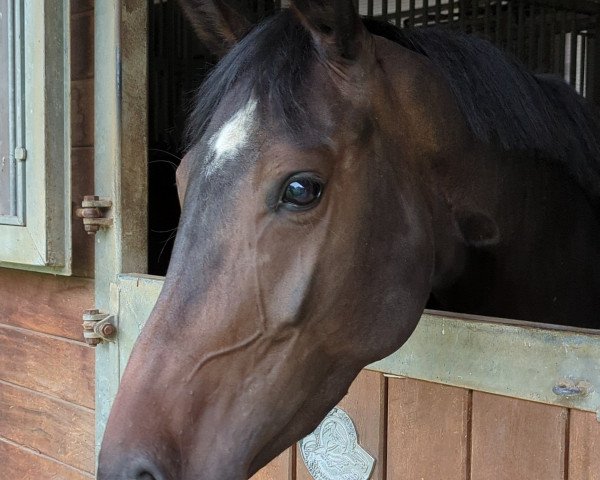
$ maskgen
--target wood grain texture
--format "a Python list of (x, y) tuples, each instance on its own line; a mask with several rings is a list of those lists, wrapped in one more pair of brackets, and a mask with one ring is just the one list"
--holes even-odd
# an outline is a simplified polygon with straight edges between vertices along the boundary
[(90, 11), (94, 9), (94, 0), (71, 0), (70, 4), (71, 6), (71, 14), (77, 14)]
[[(72, 204), (72, 238), (73, 252), (72, 267), (73, 275), (79, 277), (93, 278), (95, 273), (95, 261), (94, 257), (95, 247), (95, 237), (87, 233), (84, 228), (82, 220), (76, 216), (76, 209), (80, 207), (84, 196), (93, 194), (94, 190), (94, 151), (93, 147), (79, 147), (72, 149), (71, 154)], [(89, 303), (85, 308), (91, 308), (92, 303)]]
[[(359, 375), (351, 386), (348, 393), (339, 405), (352, 419), (357, 430), (359, 443), (370, 455), (376, 459), (374, 470), (370, 479), (375, 480), (383, 480), (385, 472), (385, 412), (386, 390), (386, 380), (381, 373), (364, 370)], [(297, 455), (297, 480), (313, 480), (305, 466), (300, 453)]]
[(291, 463), (294, 457), (294, 451), (295, 447), (291, 447), (277, 457), (269, 464), (254, 475), (250, 480), (293, 480), (293, 475), (292, 470), (294, 467)]
[(0, 436), (20, 445), (26, 446), (54, 459), (90, 473), (94, 471), (95, 460), (94, 453), (94, 416), (93, 411), (72, 405), (64, 402), (4, 383), (0, 383)]
[(568, 480), (600, 480), (600, 423), (596, 418), (596, 414), (580, 411), (570, 410), (569, 435), (569, 453)]
[(16, 480), (89, 480), (95, 478), (92, 474), (76, 470), (37, 453), (29, 449), (25, 449), (7, 442), (0, 438), (0, 478)]
[(93, 349), (77, 342), (61, 339), (10, 327), (0, 326), (0, 380), (53, 396), (63, 400), (90, 408), (94, 408), (94, 353)]
[(6, 269), (0, 269), (0, 324), (10, 325), (48, 334), (83, 341), (81, 318), (84, 309), (89, 308), (94, 304), (94, 284), (92, 280), (69, 277), (54, 276), (45, 274)]
[(524, 479), (563, 480), (565, 476), (565, 456), (568, 409), (478, 392), (474, 392), (472, 411), (472, 480), (511, 480)]
[(93, 146), (94, 142), (94, 79), (87, 79), (85, 80), (77, 80), (71, 82), (71, 121), (72, 147), (86, 147)]
[(464, 389), (405, 378), (389, 378), (388, 383), (388, 427), (387, 478), (391, 480), (466, 480), (468, 469), (469, 426), (469, 413), (470, 392)]

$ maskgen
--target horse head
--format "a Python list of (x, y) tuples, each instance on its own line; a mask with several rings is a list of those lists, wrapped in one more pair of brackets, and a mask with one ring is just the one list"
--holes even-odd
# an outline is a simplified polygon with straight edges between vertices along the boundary
[(183, 207), (175, 248), (162, 293), (132, 353), (108, 422), (99, 461), (99, 479), (246, 479), (291, 444), (309, 433), (342, 397), (361, 368), (401, 347), (416, 326), (437, 275), (433, 232), (436, 215), (422, 177), (429, 158), (455, 150), (467, 131), (441, 77), (423, 56), (368, 32), (349, 0), (322, 2), (303, 0), (252, 28), (241, 13), (221, 1), (185, 0), (182, 6), (202, 39), (224, 55), (198, 93), (188, 132), (189, 150), (177, 174)]

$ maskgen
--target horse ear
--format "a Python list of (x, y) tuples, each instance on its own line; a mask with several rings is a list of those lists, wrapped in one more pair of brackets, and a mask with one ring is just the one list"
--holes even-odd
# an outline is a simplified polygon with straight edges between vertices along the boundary
[(251, 23), (241, 7), (235, 4), (235, 0), (179, 0), (179, 3), (198, 36), (210, 50), (213, 53), (220, 57), (224, 56), (231, 48), (251, 27)]
[(303, 24), (308, 28), (316, 42), (329, 54), (339, 55), (346, 60), (356, 60), (360, 53), (365, 36), (365, 30), (361, 19), (355, 9), (353, 0), (294, 0), (293, 6)]

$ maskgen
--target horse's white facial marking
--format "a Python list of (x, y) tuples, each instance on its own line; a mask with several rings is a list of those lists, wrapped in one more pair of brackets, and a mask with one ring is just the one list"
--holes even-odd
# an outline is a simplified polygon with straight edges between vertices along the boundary
[(234, 158), (247, 144), (254, 129), (255, 123), (255, 114), (257, 103), (255, 99), (251, 98), (246, 105), (233, 115), (209, 140), (210, 158), (205, 167), (205, 175), (208, 177), (221, 169), (226, 162)]

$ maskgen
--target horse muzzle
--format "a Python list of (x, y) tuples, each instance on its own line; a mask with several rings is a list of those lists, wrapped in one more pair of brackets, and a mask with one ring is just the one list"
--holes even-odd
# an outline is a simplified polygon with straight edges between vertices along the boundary
[(117, 459), (113, 460), (109, 457), (104, 459), (101, 455), (97, 475), (97, 480), (175, 480), (175, 477), (167, 475), (158, 467), (153, 462), (142, 456), (136, 458), (128, 457), (124, 459)]

